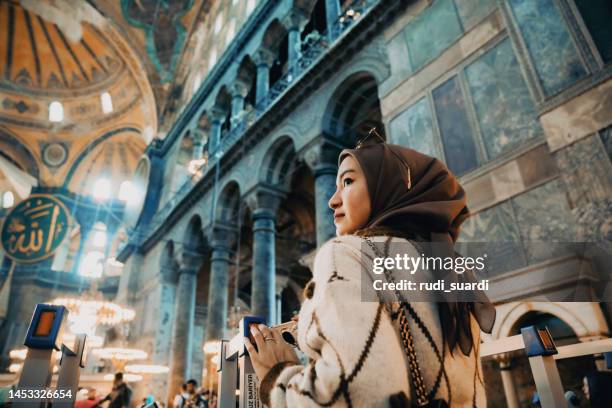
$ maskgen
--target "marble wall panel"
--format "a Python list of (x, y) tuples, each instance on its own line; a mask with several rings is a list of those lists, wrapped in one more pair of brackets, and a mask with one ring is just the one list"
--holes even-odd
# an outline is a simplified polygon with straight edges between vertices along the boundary
[(454, 0), (463, 26), (466, 31), (471, 28), (494, 10), (497, 6), (496, 0)]
[(411, 62), (413, 69), (417, 70), (433, 60), (443, 51), (462, 35), (462, 29), (455, 5), (452, 0), (435, 0), (430, 7), (419, 14), (413, 21), (409, 23), (405, 30)]
[(439, 127), (447, 165), (451, 171), (458, 175), (465, 173), (478, 166), (478, 161), (475, 144), (473, 136), (473, 132), (470, 126), (465, 109), (465, 104), (457, 78), (453, 77), (432, 92)]
[(508, 0), (518, 24), (519, 30), (524, 40), (532, 61), (544, 90), (547, 95), (553, 95), (566, 88), (587, 74), (561, 14), (554, 0)]
[(466, 68), (466, 74), (485, 146), (490, 159), (495, 157), (518, 146), (523, 142), (541, 134), (542, 130), (538, 120), (534, 105), (526, 85), (509, 39), (507, 37)]
[(484, 243), (484, 251), (487, 255), (486, 265), (490, 277), (522, 267), (526, 265), (526, 257), (521, 245), (519, 231), (516, 225), (516, 220), (509, 202), (504, 202), (488, 209), (477, 213), (463, 223), (458, 242), (477, 242)]
[(391, 133), (391, 138), (394, 143), (409, 147), (422, 153), (439, 158), (440, 154), (436, 143), (435, 138), (431, 114), (428, 103), (427, 98), (423, 98), (399, 115), (390, 123)]
[(592, 135), (554, 153), (563, 180), (567, 188), (569, 199), (572, 207), (584, 205), (590, 202), (601, 200), (612, 197), (612, 167), (604, 147), (600, 140), (598, 135)]
[(567, 254), (567, 248), (560, 244), (576, 242), (576, 224), (574, 216), (571, 211), (563, 182), (558, 178), (511, 199), (512, 206), (515, 214), (526, 254), (529, 263), (535, 263)]

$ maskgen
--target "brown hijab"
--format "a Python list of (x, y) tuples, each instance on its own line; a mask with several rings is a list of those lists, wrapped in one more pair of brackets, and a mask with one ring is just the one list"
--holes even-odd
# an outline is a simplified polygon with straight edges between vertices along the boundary
[[(359, 163), (365, 175), (371, 203), (371, 215), (361, 232), (367, 234), (367, 230), (378, 231), (386, 228), (401, 236), (416, 235), (432, 242), (449, 243), (435, 248), (446, 247), (445, 253), (434, 252), (427, 255), (448, 256), (455, 256), (453, 245), (459, 235), (460, 225), (469, 215), (465, 192), (455, 177), (441, 161), (406, 147), (384, 143), (366, 145), (355, 149), (344, 149), (339, 156), (339, 165), (349, 154)], [(457, 344), (465, 355), (470, 355), (473, 342), (470, 321), (470, 313), (474, 315), (483, 331), (490, 333), (495, 319), (495, 309), (483, 293), (482, 302), (457, 302), (452, 298), (446, 298), (444, 302), (439, 303), (439, 315), (445, 339), (451, 352)], [(457, 278), (457, 274), (452, 273), (450, 278)]]

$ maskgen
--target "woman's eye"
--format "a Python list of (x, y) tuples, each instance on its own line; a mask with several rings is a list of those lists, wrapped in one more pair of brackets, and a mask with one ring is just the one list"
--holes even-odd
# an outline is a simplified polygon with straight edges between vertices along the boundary
[(350, 178), (345, 178), (343, 181), (343, 186), (345, 186), (349, 185), (354, 181)]

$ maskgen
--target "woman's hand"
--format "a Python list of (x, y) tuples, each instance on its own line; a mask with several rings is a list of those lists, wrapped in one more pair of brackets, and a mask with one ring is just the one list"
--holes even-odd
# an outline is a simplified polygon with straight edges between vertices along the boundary
[(257, 351), (249, 339), (245, 336), (244, 342), (256, 374), (260, 381), (261, 381), (272, 367), (279, 363), (288, 362), (300, 364), (299, 360), (293, 348), (285, 342), (277, 331), (273, 331), (267, 326), (261, 324), (257, 326), (251, 326), (251, 332), (255, 340)]

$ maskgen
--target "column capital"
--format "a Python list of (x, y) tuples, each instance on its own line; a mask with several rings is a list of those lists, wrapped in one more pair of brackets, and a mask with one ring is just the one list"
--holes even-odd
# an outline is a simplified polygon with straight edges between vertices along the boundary
[(283, 18), (282, 21), (283, 26), (289, 31), (296, 30), (301, 31), (308, 22), (308, 14), (303, 9), (293, 7)]
[(236, 79), (230, 88), (230, 94), (232, 98), (237, 97), (245, 98), (247, 96), (249, 89), (249, 84), (239, 79)]
[(210, 242), (210, 246), (213, 251), (218, 248), (221, 249), (225, 248), (228, 250), (233, 244), (237, 237), (238, 231), (236, 225), (229, 225), (219, 221), (215, 221), (215, 223), (210, 225), (205, 232), (208, 242)]
[(256, 66), (264, 66), (270, 68), (275, 58), (274, 53), (270, 50), (264, 47), (260, 47), (252, 56), (252, 59)]
[(312, 146), (303, 153), (303, 159), (313, 172), (322, 171), (324, 172), (320, 174), (335, 174), (337, 171), (337, 163), (339, 154), (341, 149), (334, 145), (323, 142)]
[(225, 110), (217, 106), (215, 106), (211, 108), (209, 112), (209, 116), (213, 125), (214, 125), (216, 121), (216, 124), (222, 123), (225, 120), (227, 113)]
[(184, 248), (179, 251), (178, 258), (179, 270), (179, 274), (187, 273), (190, 274), (197, 274), (203, 260), (203, 255), (195, 251), (188, 249)]
[(256, 218), (256, 213), (263, 217), (267, 213), (275, 215), (282, 201), (286, 197), (286, 192), (274, 186), (265, 183), (261, 183), (257, 185), (246, 194), (245, 194), (247, 203), (253, 212), (253, 217)]

